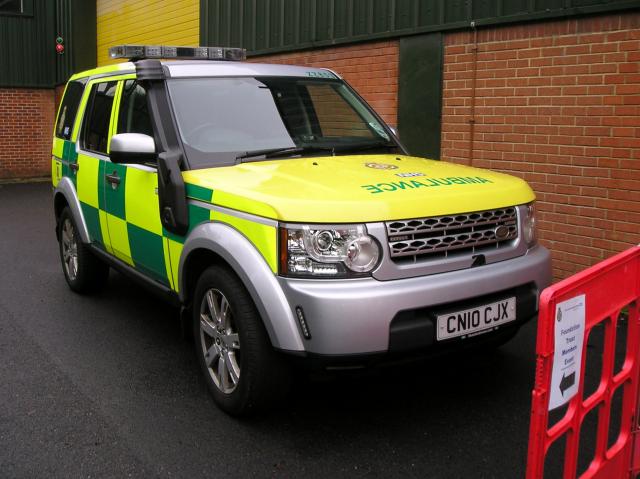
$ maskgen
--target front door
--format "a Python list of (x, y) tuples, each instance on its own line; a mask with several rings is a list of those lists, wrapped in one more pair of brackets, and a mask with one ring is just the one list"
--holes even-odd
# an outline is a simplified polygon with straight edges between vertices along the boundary
[[(168, 251), (160, 219), (159, 210), (157, 169), (154, 164), (144, 165), (132, 164), (120, 165), (109, 162), (106, 167), (105, 197), (106, 207), (110, 212), (108, 224), (111, 242), (115, 255), (123, 258), (146, 276), (166, 285), (170, 285), (170, 267), (168, 259)], [(153, 136), (147, 105), (146, 91), (133, 79), (128, 79), (121, 82), (111, 133), (139, 133)]]

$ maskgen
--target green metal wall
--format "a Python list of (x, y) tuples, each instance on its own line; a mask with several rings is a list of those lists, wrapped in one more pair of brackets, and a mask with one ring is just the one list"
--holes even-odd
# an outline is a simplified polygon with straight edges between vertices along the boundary
[[(24, 0), (25, 14), (9, 15), (0, 14), (0, 87), (37, 87), (50, 88), (65, 82), (71, 74), (84, 69), (94, 67), (96, 63), (96, 2), (89, 0)], [(55, 51), (55, 39), (59, 34), (64, 38), (65, 53), (59, 56)]]
[(630, 8), (640, 8), (640, 0), (631, 0), (201, 0), (200, 33), (201, 45), (242, 46), (254, 55), (304, 49), (321, 46), (468, 27), (472, 20), (479, 26), (618, 10)]

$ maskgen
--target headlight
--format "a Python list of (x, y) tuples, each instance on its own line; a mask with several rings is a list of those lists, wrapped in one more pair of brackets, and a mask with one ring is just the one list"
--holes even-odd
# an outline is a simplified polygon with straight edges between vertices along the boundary
[(523, 229), (524, 237), (526, 244), (530, 247), (534, 246), (537, 242), (537, 224), (534, 205), (535, 204), (531, 203), (525, 206), (525, 217), (523, 223)]
[(364, 225), (297, 225), (280, 228), (280, 274), (288, 276), (319, 277), (335, 278), (367, 275), (377, 266), (380, 255), (380, 250), (376, 241), (368, 235)]

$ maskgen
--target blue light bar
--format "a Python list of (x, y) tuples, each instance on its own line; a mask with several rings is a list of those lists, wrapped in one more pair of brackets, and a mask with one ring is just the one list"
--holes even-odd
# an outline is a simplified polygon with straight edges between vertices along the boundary
[(109, 48), (109, 56), (113, 59), (117, 59), (122, 58), (131, 60), (148, 59), (174, 59), (207, 60), (241, 61), (246, 59), (246, 50), (241, 48), (215, 47), (191, 47), (148, 45), (117, 45)]

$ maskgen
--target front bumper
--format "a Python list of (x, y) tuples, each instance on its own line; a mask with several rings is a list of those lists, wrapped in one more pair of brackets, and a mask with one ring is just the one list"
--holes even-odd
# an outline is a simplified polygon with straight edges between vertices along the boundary
[[(280, 285), (295, 316), (295, 308), (302, 308), (312, 339), (304, 340), (305, 352), (318, 355), (335, 355), (339, 356), (383, 353), (403, 350), (403, 339), (391, 330), (403, 330), (407, 338), (420, 334), (424, 335), (424, 340), (411, 342), (410, 347), (430, 346), (434, 343), (435, 328), (427, 326), (436, 310), (453, 308), (464, 309), (477, 298), (514, 294), (517, 290), (518, 325), (537, 314), (537, 299), (541, 291), (551, 283), (551, 263), (549, 251), (538, 245), (522, 256), (483, 266), (440, 274), (388, 281), (379, 281), (373, 278), (344, 280), (317, 280), (295, 279), (279, 277)], [(397, 328), (398, 324), (406, 325), (407, 321), (414, 326)], [(533, 305), (530, 300), (532, 293), (534, 298)]]

